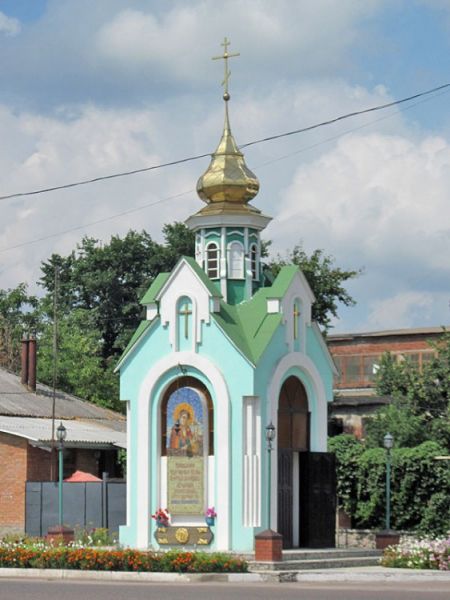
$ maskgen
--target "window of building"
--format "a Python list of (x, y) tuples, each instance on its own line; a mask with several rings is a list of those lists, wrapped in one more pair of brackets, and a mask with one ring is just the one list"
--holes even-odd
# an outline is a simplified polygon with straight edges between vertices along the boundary
[(376, 373), (378, 372), (381, 357), (377, 355), (373, 356), (363, 356), (363, 372), (362, 379), (363, 383), (375, 382)]
[(240, 279), (244, 277), (244, 251), (243, 246), (240, 242), (234, 241), (229, 244), (228, 249), (228, 277), (234, 279)]
[(255, 244), (251, 244), (250, 249), (250, 259), (251, 265), (252, 279), (254, 280), (258, 280), (258, 259), (257, 261), (258, 256), (257, 245)]
[(219, 278), (219, 249), (218, 245), (214, 242), (210, 242), (206, 248), (206, 271), (208, 276), (212, 279)]

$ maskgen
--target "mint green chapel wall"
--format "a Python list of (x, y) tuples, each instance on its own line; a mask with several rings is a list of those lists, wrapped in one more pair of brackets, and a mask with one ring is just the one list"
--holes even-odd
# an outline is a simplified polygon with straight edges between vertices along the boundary
[(331, 402), (333, 399), (333, 372), (329, 357), (324, 345), (326, 343), (319, 339), (320, 333), (314, 327), (307, 327), (306, 350), (306, 354), (315, 363), (325, 387), (326, 392), (327, 402)]
[[(253, 528), (242, 528), (242, 486), (235, 483), (242, 481), (242, 446), (243, 442), (242, 429), (242, 395), (253, 395), (253, 369), (249, 362), (245, 360), (212, 319), (210, 325), (202, 324), (202, 343), (199, 347), (199, 354), (209, 359), (222, 374), (226, 382), (231, 403), (230, 418), (230, 443), (231, 455), (230, 475), (231, 497), (230, 515), (231, 539), (232, 549), (239, 551), (253, 550)], [(127, 359), (121, 369), (121, 399), (131, 401), (130, 421), (131, 435), (131, 480), (136, 481), (138, 460), (136, 403), (138, 399), (140, 387), (150, 367), (172, 352), (168, 339), (168, 330), (156, 322), (154, 326), (145, 336), (141, 343)], [(166, 385), (180, 373), (175, 371), (169, 372), (161, 377), (151, 403), (153, 431), (151, 435), (152, 453), (151, 476), (151, 511), (157, 503), (156, 488), (158, 467), (157, 463), (158, 423), (159, 398)], [(130, 523), (129, 527), (121, 529), (121, 542), (133, 547), (137, 536), (135, 515), (137, 508), (136, 490), (131, 490)], [(215, 391), (205, 377), (187, 365), (183, 364), (187, 369), (187, 373), (202, 380), (209, 389), (215, 408), (216, 402)], [(214, 413), (214, 428), (216, 432), (221, 425), (217, 420), (217, 409)], [(221, 476), (216, 467), (215, 472), (215, 495), (217, 498), (217, 480)], [(153, 540), (153, 531), (148, 539)], [(221, 450), (216, 447), (215, 453)], [(209, 549), (214, 549), (214, 543)]]
[[(144, 338), (131, 354), (127, 357), (120, 369), (120, 399), (130, 401), (130, 410), (128, 414), (130, 421), (128, 428), (130, 434), (128, 442), (130, 446), (127, 450), (129, 457), (127, 469), (130, 469), (129, 477), (132, 482), (136, 482), (139, 464), (137, 443), (138, 421), (137, 409), (140, 387), (148, 370), (155, 361), (171, 352), (171, 347), (168, 340), (167, 328), (163, 328), (157, 321), (144, 334)], [(137, 492), (136, 485), (131, 489), (129, 510), (130, 518), (130, 523), (126, 526), (120, 528), (120, 540), (121, 544), (132, 547), (136, 546), (137, 534), (137, 525), (136, 521), (137, 509)], [(158, 351), (156, 356), (152, 354), (156, 348)], [(152, 464), (152, 471), (155, 471)]]

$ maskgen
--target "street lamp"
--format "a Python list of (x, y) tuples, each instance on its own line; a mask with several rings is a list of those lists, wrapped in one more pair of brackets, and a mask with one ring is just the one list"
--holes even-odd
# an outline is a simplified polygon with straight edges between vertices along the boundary
[(390, 483), (391, 477), (390, 473), (391, 469), (391, 450), (393, 446), (394, 440), (393, 436), (388, 432), (383, 439), (383, 444), (386, 451), (386, 531), (390, 531)]
[(59, 509), (59, 525), (62, 529), (63, 523), (63, 458), (64, 442), (67, 435), (67, 431), (61, 421), (57, 429), (57, 438), (59, 443), (58, 447), (59, 469), (59, 485), (58, 489)]
[(273, 448), (272, 444), (275, 439), (275, 427), (271, 421), (270, 424), (266, 426), (265, 430), (266, 432), (266, 437), (268, 456), (268, 528), (270, 531), (271, 519), (271, 453)]

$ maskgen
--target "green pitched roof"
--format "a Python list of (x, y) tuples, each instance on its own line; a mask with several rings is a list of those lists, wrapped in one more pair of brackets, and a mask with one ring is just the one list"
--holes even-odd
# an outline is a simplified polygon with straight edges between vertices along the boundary
[[(250, 300), (237, 305), (229, 305), (221, 299), (220, 304), (220, 312), (210, 314), (214, 320), (246, 358), (254, 365), (258, 362), (283, 319), (280, 313), (267, 313), (267, 298), (282, 298), (288, 289), (295, 275), (300, 269), (295, 266), (286, 266), (281, 269), (272, 286), (259, 289)], [(146, 304), (155, 302), (156, 297), (171, 275), (167, 273), (160, 273), (142, 299), (140, 304)], [(184, 257), (180, 260), (185, 260), (195, 272), (213, 296), (222, 297), (215, 285), (207, 276), (195, 260), (189, 257)], [(131, 349), (140, 339), (154, 321), (142, 321), (133, 335), (118, 364), (118, 368), (125, 357)]]
[(282, 298), (286, 292), (293, 278), (299, 271), (299, 267), (293, 265), (289, 265), (281, 268), (278, 274), (273, 283), (271, 287), (261, 289), (268, 292), (266, 298)]
[[(159, 293), (170, 277), (173, 271), (170, 273), (159, 273), (149, 288), (140, 301), (141, 304), (145, 305), (154, 303)], [(178, 265), (181, 261), (185, 261), (195, 272), (196, 274), (208, 290), (213, 297), (222, 297), (216, 285), (211, 281), (203, 270), (192, 257), (183, 256), (177, 264)]]
[(295, 274), (299, 272), (299, 268), (295, 266), (286, 266), (281, 269), (272, 286), (264, 288), (260, 288), (250, 300), (241, 304), (234, 306), (221, 302), (221, 308), (220, 313), (212, 313), (212, 316), (233, 342), (252, 363), (256, 364), (262, 355), (282, 320), (281, 314), (277, 313), (267, 314), (267, 298), (282, 298), (286, 292)]
[(170, 276), (170, 273), (159, 273), (150, 286), (140, 301), (140, 304), (147, 305), (155, 302), (155, 299), (157, 295)]
[(195, 259), (191, 257), (184, 256), (179, 260), (183, 260), (188, 263), (205, 286), (213, 297), (217, 297), (221, 298), (222, 296), (219, 290), (215, 284), (211, 281), (204, 271), (196, 261)]

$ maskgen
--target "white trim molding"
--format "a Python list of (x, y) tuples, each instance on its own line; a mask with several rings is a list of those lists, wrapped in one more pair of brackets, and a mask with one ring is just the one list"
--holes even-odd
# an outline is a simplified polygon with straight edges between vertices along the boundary
[(157, 466), (158, 450), (153, 456), (151, 435), (159, 426), (158, 419), (152, 423), (152, 401), (160, 405), (160, 398), (154, 398), (161, 377), (181, 364), (198, 370), (210, 381), (213, 391), (215, 422), (215, 472), (217, 473), (215, 506), (220, 517), (217, 521), (215, 538), (218, 550), (230, 550), (230, 512), (231, 508), (230, 481), (230, 422), (231, 414), (229, 392), (223, 375), (213, 363), (204, 357), (191, 352), (178, 352), (165, 357), (152, 366), (147, 373), (140, 387), (137, 402), (137, 446), (140, 456), (133, 456), (132, 460), (140, 460), (134, 487), (137, 498), (136, 544), (138, 548), (148, 548), (150, 544), (151, 486), (151, 466)]
[[(306, 378), (303, 382), (311, 385), (313, 394), (308, 394), (308, 404), (311, 415), (310, 436), (310, 451), (315, 452), (323, 452), (327, 450), (327, 402), (326, 391), (320, 373), (310, 358), (301, 352), (293, 352), (282, 358), (276, 366), (268, 387), (268, 411), (267, 420), (275, 424), (278, 422), (278, 408), (280, 391), (287, 373), (294, 368), (299, 371), (299, 375), (304, 374)], [(271, 526), (275, 531), (277, 527), (277, 485), (271, 487)], [(278, 482), (278, 453), (276, 444), (271, 455), (272, 481)], [(308, 393), (308, 385), (304, 385), (306, 389)]]

